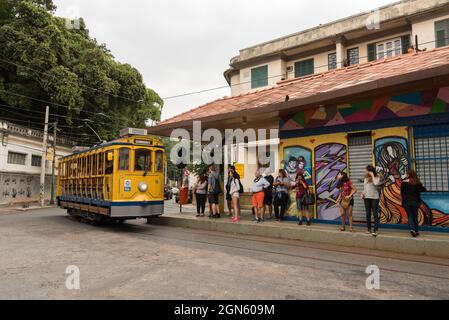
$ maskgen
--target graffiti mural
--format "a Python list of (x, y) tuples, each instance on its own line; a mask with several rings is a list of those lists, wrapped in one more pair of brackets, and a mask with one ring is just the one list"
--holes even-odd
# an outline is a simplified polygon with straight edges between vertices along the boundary
[(312, 183), (312, 153), (310, 149), (304, 148), (299, 146), (290, 147), (284, 148), (284, 153), (283, 151), (284, 158), (282, 162), (285, 170), (291, 181), (295, 181), (297, 173), (302, 173), (304, 176), (308, 184), (311, 185)]
[(336, 177), (340, 171), (345, 171), (347, 168), (347, 151), (345, 145), (337, 143), (330, 143), (328, 144), (324, 144), (315, 148), (315, 175), (316, 187), (317, 207), (318, 219), (335, 221), (340, 219), (340, 212), (339, 205), (336, 203), (339, 193), (337, 186)]
[[(4, 204), (16, 201), (28, 200), (33, 201), (39, 198), (39, 176), (32, 175), (18, 174), (12, 174), (0, 173), (0, 203)], [(51, 186), (51, 178), (46, 176), (46, 194), (49, 195)]]
[[(282, 164), (291, 182), (294, 183), (296, 179), (296, 175), (299, 173), (303, 174), (308, 184), (312, 186), (312, 152), (310, 149), (299, 146), (291, 146), (283, 149), (283, 157)], [(287, 210), (286, 215), (289, 216), (297, 216), (296, 197), (296, 190), (292, 189), (290, 192), (290, 203)]]
[(383, 190), (380, 197), (380, 217), (381, 223), (391, 223), (395, 224), (408, 223), (407, 215), (405, 210), (402, 206), (401, 187), (401, 180), (406, 176), (406, 172), (408, 168), (408, 155), (407, 140), (402, 137), (386, 137), (375, 141), (374, 148), (374, 156), (377, 171), (383, 176), (385, 183)]
[[(408, 219), (407, 214), (405, 210), (402, 206), (401, 187), (402, 181), (406, 176), (406, 172), (409, 168), (409, 155), (407, 139), (403, 137), (391, 136), (376, 140), (374, 148), (374, 154), (376, 167), (385, 180), (385, 184), (380, 197), (380, 219), (381, 223), (399, 224), (408, 224)], [(449, 211), (449, 203), (440, 196), (435, 196), (424, 194), (422, 195), (423, 203), (418, 212), (419, 225), (438, 226), (449, 227), (449, 215), (444, 213)]]
[(449, 87), (443, 87), (441, 88), (395, 96), (385, 97), (348, 104), (320, 107), (299, 112), (293, 116), (285, 117), (280, 120), (280, 130), (285, 131), (316, 128), (364, 122), (410, 117), (422, 116), (445, 112), (449, 112)]

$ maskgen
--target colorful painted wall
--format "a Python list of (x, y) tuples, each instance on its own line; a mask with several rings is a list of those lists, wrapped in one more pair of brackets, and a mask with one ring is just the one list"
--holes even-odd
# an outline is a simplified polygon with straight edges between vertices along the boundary
[[(320, 220), (335, 221), (340, 221), (339, 207), (336, 203), (339, 191), (336, 187), (336, 175), (341, 171), (349, 172), (350, 160), (347, 153), (349, 132), (343, 132), (306, 137), (302, 134), (297, 138), (281, 139), (280, 148), (280, 154), (283, 166), (291, 177), (295, 176), (297, 172), (303, 172), (316, 195), (317, 202), (313, 210), (315, 218)], [(312, 128), (368, 121), (377, 121), (399, 117), (410, 117), (435, 113), (449, 111), (449, 87), (429, 91), (358, 103), (337, 106), (329, 109), (316, 108), (310, 111), (301, 112), (293, 117), (281, 121), (281, 130), (297, 130), (301, 131), (307, 128)], [(396, 127), (372, 130), (373, 164), (385, 179), (386, 183), (380, 198), (380, 211), (381, 223), (388, 224), (408, 224), (408, 219), (402, 203), (400, 191), (401, 181), (412, 164), (410, 160), (414, 157), (413, 152), (413, 143), (412, 130), (407, 127)], [(449, 227), (449, 201), (448, 196), (424, 194), (422, 198), (424, 202), (419, 211), (419, 221), (421, 225)], [(291, 202), (287, 215), (296, 216), (295, 192), (291, 191)], [(355, 196), (360, 196), (360, 192)]]
[(280, 122), (280, 131), (286, 131), (307, 129), (374, 121), (380, 121), (384, 120), (427, 115), (445, 112), (449, 112), (449, 87), (444, 87), (430, 90), (389, 97), (385, 97), (348, 104), (343, 104), (339, 105), (314, 108), (299, 112), (293, 116), (282, 118)]

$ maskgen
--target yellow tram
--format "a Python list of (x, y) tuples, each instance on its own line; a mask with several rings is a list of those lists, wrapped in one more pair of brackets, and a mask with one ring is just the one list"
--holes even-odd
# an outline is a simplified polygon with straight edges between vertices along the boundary
[(58, 205), (67, 210), (68, 214), (81, 217), (85, 219), (97, 222), (108, 219), (119, 222), (129, 219), (142, 218), (162, 215), (164, 208), (164, 147), (158, 139), (146, 135), (146, 130), (129, 128), (121, 131), (119, 139), (74, 153), (61, 159), (59, 165), (57, 192)]

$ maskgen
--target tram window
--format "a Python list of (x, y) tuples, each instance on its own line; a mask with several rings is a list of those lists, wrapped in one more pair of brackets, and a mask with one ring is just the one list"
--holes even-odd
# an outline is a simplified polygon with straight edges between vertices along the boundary
[(121, 148), (119, 151), (119, 170), (129, 170), (129, 159), (130, 149), (126, 148)]
[(104, 153), (99, 153), (98, 156), (99, 156), (98, 163), (99, 163), (98, 168), (98, 174), (101, 175), (103, 174), (103, 169), (104, 157)]
[(155, 153), (155, 172), (162, 172), (163, 170), (163, 152), (159, 150), (158, 149)]
[(92, 157), (92, 175), (97, 175), (97, 154), (93, 154)]
[(110, 151), (106, 153), (106, 167), (105, 174), (112, 174), (113, 172), (113, 151)]
[(135, 171), (144, 171), (146, 172), (151, 171), (151, 151), (147, 149), (139, 149), (135, 150)]

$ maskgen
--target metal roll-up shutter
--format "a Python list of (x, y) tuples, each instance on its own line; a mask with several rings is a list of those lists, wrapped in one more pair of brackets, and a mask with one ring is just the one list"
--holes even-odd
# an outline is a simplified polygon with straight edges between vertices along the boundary
[(364, 187), (363, 181), (366, 169), (366, 166), (372, 164), (373, 160), (372, 147), (372, 139), (371, 132), (365, 132), (352, 135), (349, 136), (348, 144), (349, 146), (349, 176), (354, 185), (357, 189), (357, 193), (354, 198), (354, 209), (353, 213), (354, 221), (366, 221), (366, 217), (364, 203), (360, 196), (363, 191)]

